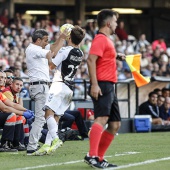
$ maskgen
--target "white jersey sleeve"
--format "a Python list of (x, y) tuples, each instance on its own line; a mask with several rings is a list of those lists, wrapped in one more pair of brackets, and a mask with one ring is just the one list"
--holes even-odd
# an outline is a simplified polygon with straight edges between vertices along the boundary
[(47, 50), (50, 50), (50, 44), (49, 44), (45, 46), (46, 51)]
[(59, 67), (62, 62), (63, 61), (67, 58), (70, 51), (70, 48), (66, 47), (62, 47), (58, 52), (54, 59), (52, 59), (53, 64), (57, 66), (55, 67)]

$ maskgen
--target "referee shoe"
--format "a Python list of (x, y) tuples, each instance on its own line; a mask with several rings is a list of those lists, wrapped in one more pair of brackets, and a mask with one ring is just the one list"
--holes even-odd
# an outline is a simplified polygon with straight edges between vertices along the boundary
[(111, 164), (105, 159), (101, 161), (100, 164), (103, 168), (113, 168), (118, 166), (114, 164)]
[(99, 161), (99, 158), (94, 156), (92, 157), (86, 155), (84, 158), (84, 162), (91, 166), (92, 167), (98, 169), (104, 169), (103, 166), (102, 167)]

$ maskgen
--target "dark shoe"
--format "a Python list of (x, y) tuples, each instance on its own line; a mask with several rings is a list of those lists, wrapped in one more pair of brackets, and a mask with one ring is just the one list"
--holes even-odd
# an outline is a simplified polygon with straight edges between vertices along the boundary
[(10, 147), (9, 144), (8, 140), (7, 142), (6, 140), (5, 144), (2, 145), (0, 149), (0, 152), (18, 152), (18, 150)]
[(12, 147), (14, 148), (12, 149), (17, 149), (19, 151), (26, 151), (26, 149), (25, 145), (24, 145), (20, 143), (19, 142), (19, 146)]
[(91, 166), (91, 167), (101, 169), (105, 169), (100, 165), (99, 158), (97, 157), (91, 157), (86, 155), (84, 159), (84, 162)]
[(81, 134), (82, 141), (83, 140), (89, 138), (87, 134), (85, 133), (83, 134)]
[(33, 153), (37, 151), (37, 149), (35, 150), (28, 150), (27, 149), (26, 154), (30, 156), (31, 155), (35, 155)]
[(104, 160), (100, 162), (100, 165), (104, 168), (111, 168), (116, 167), (118, 166), (114, 164), (110, 164), (107, 160), (104, 159)]

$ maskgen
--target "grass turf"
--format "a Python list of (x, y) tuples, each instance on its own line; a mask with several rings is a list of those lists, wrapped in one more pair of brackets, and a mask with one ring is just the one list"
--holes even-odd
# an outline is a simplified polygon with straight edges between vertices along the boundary
[[(106, 158), (109, 162), (117, 164), (121, 169), (132, 170), (168, 170), (170, 166), (170, 153), (169, 149), (170, 141), (170, 132), (164, 132), (158, 133), (132, 133), (120, 134), (116, 136), (114, 141), (109, 148), (106, 154)], [(27, 170), (31, 169), (58, 170), (86, 170), (93, 169), (82, 161), (87, 152), (89, 147), (88, 144), (88, 140), (83, 141), (66, 141), (62, 147), (58, 149), (53, 155), (37, 156), (27, 156), (25, 152), (11, 153), (0, 153), (0, 170)], [(143, 163), (136, 166), (136, 163), (144, 162), (148, 160), (158, 160), (158, 162), (149, 163), (145, 164)], [(159, 160), (168, 157), (169, 160)], [(133, 163), (133, 166), (128, 165)], [(125, 168), (121, 167), (125, 165)]]

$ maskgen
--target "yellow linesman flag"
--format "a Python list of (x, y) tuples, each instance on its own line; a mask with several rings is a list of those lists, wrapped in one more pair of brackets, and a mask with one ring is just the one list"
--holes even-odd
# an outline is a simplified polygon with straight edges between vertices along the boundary
[(133, 55), (127, 55), (126, 57), (126, 61), (131, 71), (134, 78), (135, 82), (138, 88), (139, 87), (140, 87), (149, 83), (150, 82), (150, 78), (144, 77), (144, 76), (140, 74), (140, 66), (141, 54), (137, 54)]

